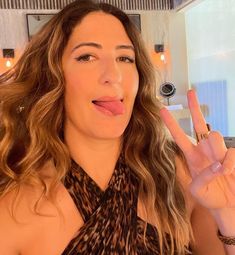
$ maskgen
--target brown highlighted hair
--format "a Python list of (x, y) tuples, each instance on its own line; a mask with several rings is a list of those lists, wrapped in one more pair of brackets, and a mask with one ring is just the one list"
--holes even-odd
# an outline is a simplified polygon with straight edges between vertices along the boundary
[[(62, 57), (64, 49), (75, 26), (89, 13), (99, 11), (112, 15), (121, 21), (135, 49), (137, 67), (139, 75), (139, 88), (135, 102), (132, 116), (130, 122), (123, 135), (123, 152), (126, 162), (140, 179), (139, 197), (145, 206), (147, 218), (153, 220), (158, 232), (161, 254), (172, 254), (176, 251), (180, 254), (185, 254), (190, 237), (190, 226), (186, 211), (186, 207), (182, 190), (176, 176), (175, 157), (180, 152), (176, 145), (168, 139), (162, 120), (159, 115), (160, 103), (156, 98), (156, 86), (154, 69), (143, 43), (140, 34), (124, 12), (117, 8), (108, 4), (100, 3), (95, 3), (89, 0), (77, 0), (67, 6), (57, 14), (33, 37), (16, 65), (0, 77), (0, 193), (0, 197), (4, 195), (11, 190), (17, 189), (22, 183), (41, 184), (45, 187), (42, 196), (49, 192), (53, 196), (53, 190), (64, 177), (70, 166), (70, 157), (63, 139), (64, 109), (64, 95), (65, 81), (62, 68)], [(47, 191), (47, 186), (40, 176), (39, 171), (48, 160), (52, 160), (56, 169), (56, 175), (52, 186)]]

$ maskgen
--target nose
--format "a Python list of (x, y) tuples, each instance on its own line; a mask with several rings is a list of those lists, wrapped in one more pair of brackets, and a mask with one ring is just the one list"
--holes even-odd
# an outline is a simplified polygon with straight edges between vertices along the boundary
[(101, 72), (100, 77), (100, 83), (104, 85), (111, 85), (120, 84), (120, 83), (122, 79), (122, 73), (119, 64), (114, 60), (107, 60), (106, 58), (106, 60), (102, 62)]

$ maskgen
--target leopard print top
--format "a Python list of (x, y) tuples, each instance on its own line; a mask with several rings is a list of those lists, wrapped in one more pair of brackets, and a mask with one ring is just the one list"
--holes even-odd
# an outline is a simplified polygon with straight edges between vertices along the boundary
[(71, 169), (66, 176), (64, 184), (74, 201), (83, 219), (84, 224), (79, 230), (75, 238), (71, 240), (69, 244), (61, 255), (77, 255), (81, 254), (86, 255), (122, 255), (126, 254), (131, 255), (142, 255), (159, 254), (159, 247), (157, 233), (154, 226), (147, 224), (146, 237), (144, 242), (144, 234), (145, 222), (137, 216), (138, 186), (138, 181), (136, 177), (124, 163), (120, 159), (117, 163), (113, 174), (109, 182), (108, 188), (104, 191), (100, 189), (98, 185), (87, 175), (85, 171), (72, 160), (72, 164)]

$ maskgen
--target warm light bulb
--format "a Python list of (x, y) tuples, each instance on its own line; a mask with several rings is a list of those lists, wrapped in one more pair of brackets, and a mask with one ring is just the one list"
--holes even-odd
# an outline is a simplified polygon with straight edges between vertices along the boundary
[(162, 53), (160, 56), (161, 61), (165, 62), (165, 55)]
[(6, 63), (6, 67), (11, 67), (12, 64), (10, 60), (7, 60)]

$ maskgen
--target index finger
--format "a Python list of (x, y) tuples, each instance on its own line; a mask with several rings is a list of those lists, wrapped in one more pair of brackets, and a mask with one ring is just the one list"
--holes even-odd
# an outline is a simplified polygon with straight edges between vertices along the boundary
[(187, 94), (188, 102), (188, 104), (191, 114), (194, 128), (196, 133), (203, 134), (208, 132), (209, 131), (205, 120), (201, 110), (199, 102), (195, 91), (193, 90), (189, 90)]
[(160, 110), (160, 115), (165, 124), (169, 130), (172, 136), (177, 144), (184, 153), (187, 153), (192, 150), (194, 145), (192, 143), (181, 127), (179, 125), (177, 122), (167, 109), (165, 107)]

